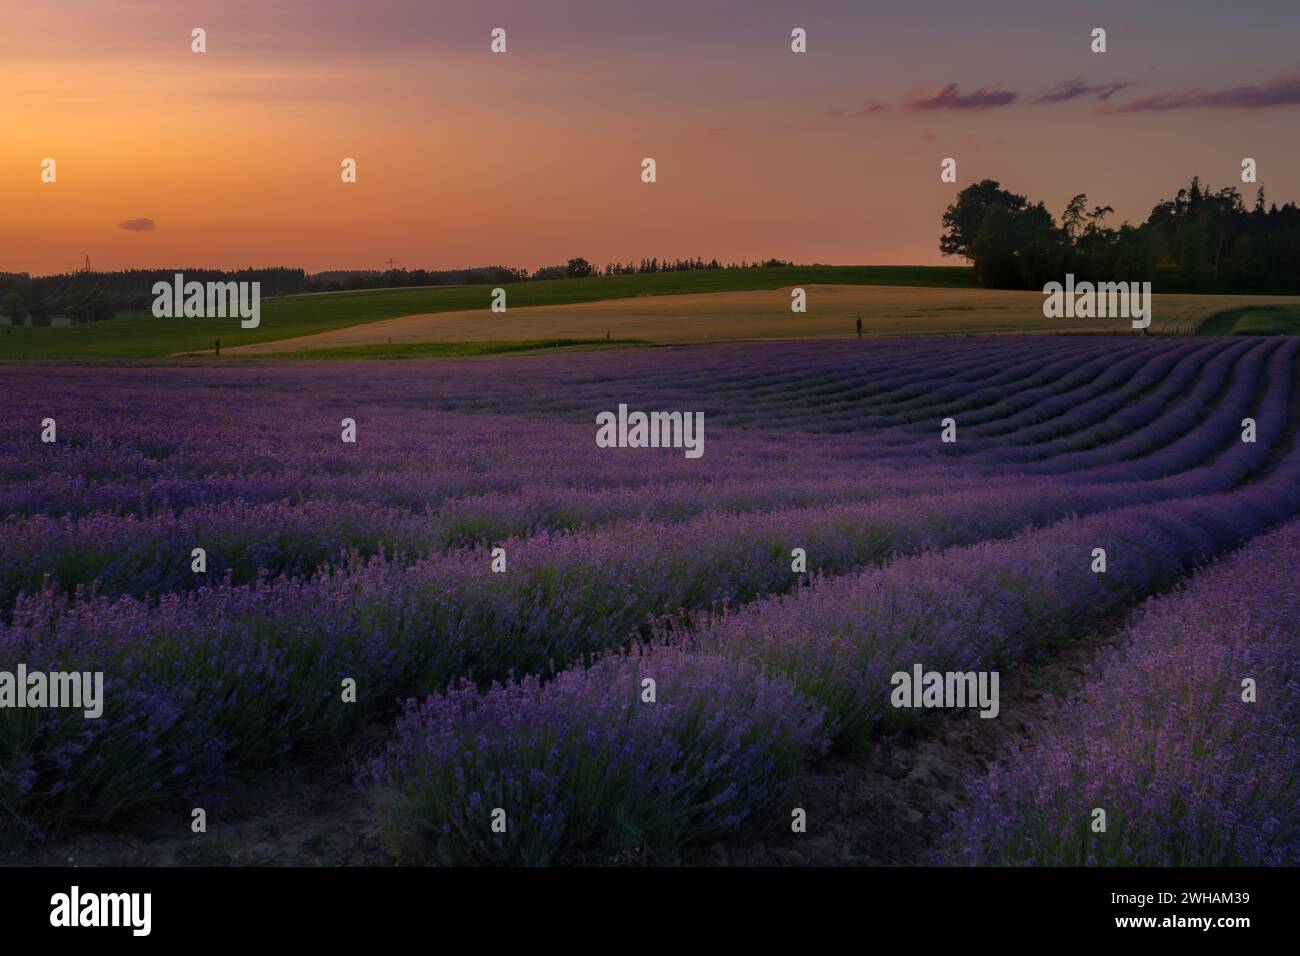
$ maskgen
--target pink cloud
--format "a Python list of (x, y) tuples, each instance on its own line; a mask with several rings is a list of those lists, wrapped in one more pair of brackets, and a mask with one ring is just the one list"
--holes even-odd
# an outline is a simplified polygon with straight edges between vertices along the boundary
[(929, 92), (917, 92), (909, 96), (904, 105), (908, 110), (932, 110), (980, 111), (1008, 105), (1016, 101), (1020, 96), (1016, 92), (1002, 90), (996, 85), (985, 86), (967, 94), (960, 94), (957, 83), (948, 83)]
[(1235, 87), (1216, 91), (1206, 91), (1194, 86), (1178, 92), (1163, 93), (1132, 99), (1116, 106), (1104, 106), (1097, 109), (1099, 113), (1125, 113), (1149, 111), (1163, 111), (1190, 108), (1260, 109), (1279, 106), (1300, 104), (1300, 72), (1271, 78), (1259, 84)]
[(830, 109), (823, 111), (823, 115), (832, 119), (840, 119), (846, 116), (863, 116), (885, 111), (888, 107), (881, 104), (869, 101), (860, 108), (852, 110), (847, 110), (839, 108)]
[(1053, 104), (1087, 96), (1094, 96), (1099, 100), (1104, 101), (1132, 84), (1126, 83), (1115, 83), (1090, 85), (1083, 82), (1082, 77), (1059, 83), (1047, 93), (1035, 98), (1032, 102), (1036, 104)]

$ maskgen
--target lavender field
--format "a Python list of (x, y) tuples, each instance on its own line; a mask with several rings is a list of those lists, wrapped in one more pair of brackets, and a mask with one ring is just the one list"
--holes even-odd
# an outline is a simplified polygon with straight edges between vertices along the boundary
[[(947, 721), (985, 722), (971, 710), (919, 710), (891, 704), (891, 676), (914, 668), (1015, 675), (1101, 634), (1107, 642), (1065, 700), (1004, 702), (996, 719), (1020, 728), (917, 825), (931, 843), (913, 862), (1024, 864), (1294, 864), (1300, 862), (1300, 747), (1296, 744), (1300, 513), (1300, 339), (1070, 336), (1034, 338), (750, 343), (439, 361), (3, 365), (7, 399), (0, 411), (0, 671), (103, 672), (103, 713), (0, 707), (0, 844), (17, 860), (90, 835), (188, 827), (192, 807), (218, 808), (271, 780), (320, 780), (363, 803), (387, 858), (409, 864), (692, 862), (707, 847), (798, 843), (791, 824), (831, 760), (842, 766), (886, 742), (924, 739)], [(703, 449), (599, 447), (596, 416), (620, 407), (703, 413)], [(1089, 827), (1096, 807), (1107, 809), (1106, 831)]]

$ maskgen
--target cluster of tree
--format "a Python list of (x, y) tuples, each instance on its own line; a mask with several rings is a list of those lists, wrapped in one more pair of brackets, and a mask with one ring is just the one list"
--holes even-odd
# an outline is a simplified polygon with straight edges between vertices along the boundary
[(1189, 188), (1180, 189), (1174, 199), (1160, 201), (1141, 225), (1108, 226), (1104, 220), (1114, 211), (1110, 206), (1089, 206), (1086, 194), (1078, 194), (1068, 203), (1058, 223), (1042, 202), (1030, 203), (1026, 197), (1002, 189), (997, 181), (985, 180), (963, 189), (944, 214), (940, 250), (945, 255), (960, 255), (972, 263), (978, 284), (995, 288), (1039, 288), (1072, 272), (1079, 281), (1153, 281), (1161, 291), (1286, 293), (1300, 291), (1300, 209), (1293, 203), (1267, 205), (1262, 187), (1252, 208), (1247, 208), (1235, 187), (1211, 191), (1194, 178)]
[(186, 282), (260, 282), (263, 297), (295, 294), (400, 287), (452, 285), (494, 285), (562, 278), (579, 278), (706, 269), (768, 268), (790, 266), (794, 263), (778, 259), (733, 262), (723, 266), (717, 258), (707, 261), (699, 259), (643, 259), (636, 263), (607, 263), (602, 270), (583, 258), (570, 259), (564, 264), (540, 268), (531, 273), (524, 269), (496, 266), (449, 270), (402, 269), (376, 270), (338, 270), (306, 274), (304, 270), (284, 267), (230, 271), (188, 268), (94, 272), (87, 270), (34, 278), (26, 273), (0, 273), (0, 314), (15, 324), (49, 325), (53, 316), (63, 316), (74, 322), (103, 321), (121, 311), (139, 311), (151, 308), (154, 284), (160, 280), (172, 284), (175, 274), (182, 273)]
[(499, 284), (524, 281), (529, 277), (525, 270), (501, 266), (488, 266), (456, 270), (390, 269), (385, 271), (373, 270), (338, 270), (315, 273), (307, 277), (300, 291), (313, 292), (347, 291), (382, 288), (450, 285)]
[(147, 310), (152, 306), (154, 284), (160, 281), (171, 284), (179, 272), (187, 281), (260, 282), (263, 297), (302, 292), (305, 278), (304, 270), (278, 267), (265, 269), (222, 270), (187, 268), (100, 272), (87, 270), (37, 277), (24, 273), (0, 273), (0, 312), (16, 324), (49, 325), (54, 316), (64, 316), (74, 323), (100, 321), (113, 318), (117, 312)]
[(660, 260), (656, 258), (642, 259), (638, 262), (629, 261), (625, 264), (620, 262), (607, 263), (600, 274), (606, 276), (680, 271), (783, 267), (793, 265), (793, 262), (777, 259), (734, 262), (723, 265), (716, 257), (706, 262), (698, 257), (692, 259)]
[[(6, 318), (13, 324), (23, 324), (27, 321), (29, 314), (28, 306), (20, 295), (16, 292), (10, 291), (0, 297), (0, 317)], [(33, 324), (49, 324), (49, 315), (42, 315), (40, 322), (33, 320)]]
[(19, 293), (10, 291), (0, 298), (0, 316), (7, 318), (12, 325), (30, 324), (39, 327), (49, 327), (55, 315), (61, 315), (74, 324), (106, 320), (116, 317), (116, 308), (112, 301), (101, 296), (85, 297), (78, 300), (71, 300), (54, 307), (41, 303), (29, 306)]
[(551, 279), (570, 278), (586, 278), (598, 274), (597, 270), (584, 258), (578, 258), (570, 259), (565, 265), (548, 266), (540, 268), (525, 278), (535, 281)]
[(52, 325), (54, 317), (62, 317), (73, 323), (101, 321), (115, 317), (117, 308), (114, 302), (100, 291), (92, 288), (48, 299), (35, 298), (29, 299), (17, 288), (30, 288), (30, 277), (24, 276), (22, 282), (4, 281), (15, 278), (11, 275), (0, 277), (0, 289), (9, 288), (0, 295), (0, 317), (6, 318), (11, 325), (23, 325), (29, 323), (33, 326), (46, 327)]
[(725, 265), (715, 258), (706, 262), (700, 258), (667, 260), (655, 258), (608, 263), (602, 268), (592, 265), (587, 259), (578, 257), (561, 264), (542, 267), (530, 273), (522, 269), (499, 266), (455, 270), (391, 269), (386, 271), (372, 270), (337, 271), (315, 273), (308, 277), (303, 291), (314, 292), (414, 286), (482, 284), (498, 285), (515, 282), (637, 274), (704, 269), (728, 269), (791, 266), (791, 262), (775, 259), (735, 262)]

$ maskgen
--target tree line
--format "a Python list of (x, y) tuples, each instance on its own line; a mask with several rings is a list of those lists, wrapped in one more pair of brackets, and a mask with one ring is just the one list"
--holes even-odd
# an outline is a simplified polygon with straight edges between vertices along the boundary
[(434, 270), (395, 268), (386, 271), (374, 270), (336, 271), (317, 273), (308, 276), (302, 292), (324, 292), (396, 287), (483, 284), (500, 285), (509, 283), (570, 278), (587, 278), (706, 269), (731, 269), (790, 266), (791, 262), (778, 259), (732, 262), (724, 265), (716, 258), (706, 261), (700, 258), (673, 259), (645, 258), (638, 261), (609, 262), (603, 268), (594, 265), (585, 258), (578, 257), (561, 264), (541, 267), (533, 271), (499, 266), (457, 270)]
[(75, 324), (112, 319), (119, 312), (146, 310), (152, 306), (154, 284), (160, 281), (171, 284), (176, 273), (183, 274), (186, 282), (260, 282), (261, 294), (265, 297), (301, 292), (305, 277), (305, 270), (283, 267), (261, 269), (223, 270), (192, 268), (129, 270), (102, 272), (88, 270), (34, 277), (26, 273), (0, 273), (0, 314), (9, 318), (12, 324), (50, 325), (53, 317), (63, 316)]
[(113, 318), (117, 313), (150, 309), (156, 281), (172, 282), (176, 273), (182, 273), (186, 282), (260, 282), (262, 297), (310, 293), (401, 287), (453, 285), (496, 285), (563, 278), (585, 278), (707, 269), (766, 268), (792, 266), (792, 262), (774, 258), (723, 264), (716, 258), (646, 259), (607, 263), (602, 269), (579, 257), (560, 265), (542, 267), (534, 271), (502, 266), (444, 270), (393, 268), (386, 270), (336, 270), (307, 274), (304, 269), (281, 267), (258, 269), (224, 270), (185, 268), (97, 272), (88, 270), (34, 277), (26, 273), (0, 273), (0, 314), (15, 324), (50, 325), (53, 317), (64, 316), (74, 323), (98, 321)]
[(1114, 211), (1111, 206), (1091, 205), (1085, 193), (1072, 197), (1058, 222), (1044, 204), (1006, 190), (995, 180), (985, 180), (964, 188), (943, 215), (940, 251), (970, 260), (978, 283), (989, 288), (1037, 289), (1072, 272), (1079, 281), (1151, 281), (1160, 291), (1261, 293), (1266, 294), (1300, 292), (1300, 209), (1293, 203), (1268, 205), (1262, 187), (1249, 209), (1233, 186), (1214, 191), (1194, 177), (1189, 187), (1180, 189), (1173, 199), (1161, 200), (1142, 224), (1123, 223), (1116, 229), (1105, 222)]

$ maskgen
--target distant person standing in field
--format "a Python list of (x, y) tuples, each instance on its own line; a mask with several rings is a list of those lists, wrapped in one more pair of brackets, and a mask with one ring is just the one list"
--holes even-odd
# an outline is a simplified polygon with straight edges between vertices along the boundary
[(859, 316), (856, 321), (856, 326), (857, 336), (860, 340), (862, 336), (862, 320)]

